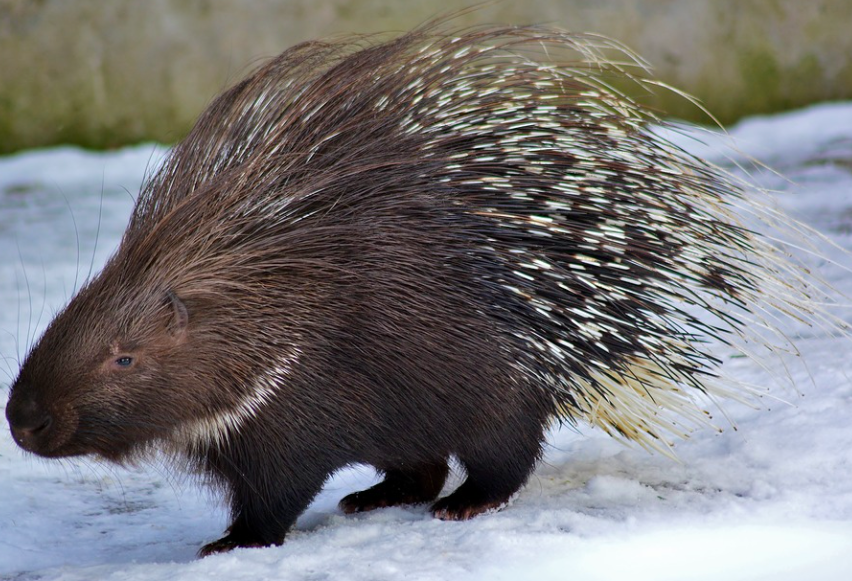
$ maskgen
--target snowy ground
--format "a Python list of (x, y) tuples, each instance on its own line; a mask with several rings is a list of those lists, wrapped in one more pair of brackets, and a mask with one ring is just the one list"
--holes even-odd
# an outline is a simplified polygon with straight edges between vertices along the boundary
[[(23, 455), (4, 430), (0, 436), (0, 579), (91, 580), (393, 579), (541, 579), (662, 581), (768, 579), (783, 581), (852, 579), (852, 363), (849, 340), (815, 333), (797, 339), (810, 371), (792, 376), (797, 388), (776, 394), (786, 402), (768, 401), (759, 411), (732, 403), (725, 407), (739, 429), (698, 432), (677, 447), (680, 463), (625, 447), (590, 429), (554, 431), (543, 463), (509, 509), (468, 522), (450, 523), (430, 519), (424, 507), (380, 510), (360, 516), (343, 516), (335, 506), (341, 496), (375, 482), (371, 470), (353, 469), (335, 476), (300, 520), (297, 529), (282, 547), (239, 551), (198, 561), (193, 556), (200, 545), (219, 536), (227, 519), (217, 499), (185, 477), (159, 465), (127, 469), (82, 460), (50, 462)], [(144, 145), (106, 154), (64, 149), (30, 152), (0, 159), (0, 357), (0, 400), (5, 401), (8, 379), (16, 374), (17, 360), (90, 268), (97, 269), (116, 244), (146, 167), (165, 150)], [(754, 175), (763, 186), (776, 189), (781, 206), (852, 251), (852, 103), (825, 105), (776, 117), (748, 119), (732, 131), (739, 148), (784, 173), (785, 178), (764, 170)], [(833, 264), (821, 264), (821, 274), (852, 297), (852, 274)], [(763, 381), (762, 373), (751, 362), (739, 358), (728, 363), (728, 371), (746, 381)], [(830, 248), (825, 253), (849, 267), (850, 257)], [(719, 160), (716, 145), (690, 147)]]

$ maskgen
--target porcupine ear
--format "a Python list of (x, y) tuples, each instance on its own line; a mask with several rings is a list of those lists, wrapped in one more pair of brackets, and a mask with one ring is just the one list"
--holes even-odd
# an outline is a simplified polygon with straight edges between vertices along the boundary
[(187, 327), (189, 319), (189, 313), (185, 304), (177, 295), (174, 291), (170, 290), (166, 292), (166, 301), (171, 309), (172, 315), (167, 327), (169, 334), (176, 338), (183, 336)]

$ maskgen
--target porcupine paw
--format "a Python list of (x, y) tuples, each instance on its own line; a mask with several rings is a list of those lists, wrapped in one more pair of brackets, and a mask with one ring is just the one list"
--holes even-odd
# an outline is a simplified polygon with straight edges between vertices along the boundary
[(435, 499), (442, 489), (448, 470), (446, 462), (405, 470), (387, 470), (385, 479), (381, 482), (368, 489), (348, 495), (341, 500), (339, 504), (342, 511), (348, 514), (367, 511), (385, 507), (412, 504), (419, 504), (429, 502)]
[(215, 554), (228, 552), (236, 548), (245, 547), (254, 547), (258, 548), (265, 545), (258, 543), (244, 543), (237, 540), (228, 535), (227, 535), (219, 539), (205, 545), (198, 551), (198, 557), (203, 558)]
[(511, 499), (514, 493), (506, 494), (494, 494), (482, 489), (468, 480), (454, 492), (448, 496), (435, 502), (431, 508), (432, 515), (442, 520), (452, 520), (456, 521), (467, 520), (486, 512), (499, 510), (505, 506)]
[(259, 548), (272, 545), (281, 544), (284, 538), (276, 541), (266, 542), (256, 538), (244, 532), (236, 531), (231, 526), (225, 536), (217, 540), (203, 546), (198, 552), (198, 557), (203, 558), (215, 554), (228, 552), (237, 548)]

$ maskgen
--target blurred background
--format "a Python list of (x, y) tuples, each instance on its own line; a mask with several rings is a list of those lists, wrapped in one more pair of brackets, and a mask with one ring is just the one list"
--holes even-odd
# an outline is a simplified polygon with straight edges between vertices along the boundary
[[(478, 4), (462, 0), (39, 0), (0, 0), (0, 153), (59, 144), (74, 144), (94, 148), (109, 148), (150, 140), (171, 143), (180, 139), (209, 100), (261, 61), (300, 41), (344, 33), (403, 32), (436, 16)], [(485, 23), (516, 24), (545, 23), (576, 31), (603, 33), (622, 42), (648, 60), (658, 78), (693, 95), (725, 125), (747, 115), (775, 112), (822, 101), (852, 98), (852, 0), (505, 0), (483, 4), (454, 18), (457, 26)], [(694, 105), (670, 91), (660, 90), (642, 102), (673, 115), (707, 124), (711, 120)]]

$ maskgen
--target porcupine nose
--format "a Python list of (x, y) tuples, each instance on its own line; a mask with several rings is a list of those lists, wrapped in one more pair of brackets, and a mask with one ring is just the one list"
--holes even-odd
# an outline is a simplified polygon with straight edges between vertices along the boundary
[(17, 397), (13, 396), (6, 406), (6, 416), (9, 423), (13, 438), (18, 445), (28, 451), (35, 451), (39, 443), (48, 434), (53, 423), (53, 417), (32, 398), (28, 397)]

